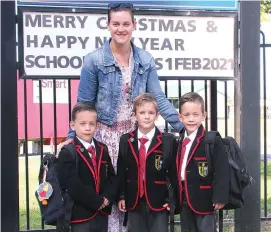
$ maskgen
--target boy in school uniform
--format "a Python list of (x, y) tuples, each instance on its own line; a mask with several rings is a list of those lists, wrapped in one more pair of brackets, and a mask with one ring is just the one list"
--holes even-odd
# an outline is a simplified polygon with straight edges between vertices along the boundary
[(162, 142), (162, 134), (155, 125), (155, 121), (158, 117), (158, 107), (155, 98), (150, 94), (145, 93), (138, 96), (134, 102), (134, 112), (137, 122), (137, 128), (132, 132), (122, 135), (120, 140), (119, 151), (117, 166), (117, 170), (119, 182), (119, 199), (118, 206), (120, 211), (124, 212), (128, 211), (131, 232), (168, 232), (168, 214), (169, 206), (168, 191), (166, 183), (166, 175), (172, 180), (172, 184), (175, 179), (176, 185), (176, 168), (175, 163), (177, 147), (177, 142), (172, 135), (171, 152), (172, 156), (168, 154), (164, 154)]
[(192, 92), (184, 95), (180, 98), (179, 108), (180, 112), (179, 116), (180, 120), (184, 125), (184, 130), (181, 132), (179, 141), (178, 152), (176, 159), (177, 170), (179, 182), (179, 195), (181, 210), (181, 228), (182, 232), (216, 232), (216, 228), (215, 211), (223, 208), (228, 201), (229, 181), (229, 170), (227, 156), (224, 150), (221, 138), (217, 137), (214, 146), (214, 155), (212, 158), (213, 162), (213, 171), (209, 174), (208, 163), (205, 151), (205, 147), (204, 136), (205, 132), (202, 123), (206, 117), (203, 98), (197, 93)]
[(107, 232), (108, 226), (108, 216), (111, 212), (111, 205), (116, 199), (117, 181), (108, 151), (108, 149), (106, 145), (94, 139), (93, 136), (97, 127), (97, 113), (95, 107), (86, 102), (76, 103), (72, 111), (72, 120), (70, 124), (72, 129), (76, 132), (77, 137), (74, 138), (74, 143), (77, 153), (76, 161), (65, 146), (59, 153), (59, 173), (58, 175), (61, 188), (67, 191), (69, 195), (74, 201), (71, 218), (71, 232)]

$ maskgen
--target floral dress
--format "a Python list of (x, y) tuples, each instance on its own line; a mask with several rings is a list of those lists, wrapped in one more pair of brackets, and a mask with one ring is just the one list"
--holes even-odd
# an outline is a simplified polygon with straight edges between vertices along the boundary
[[(117, 171), (117, 161), (119, 146), (119, 141), (122, 134), (132, 131), (135, 127), (135, 121), (132, 116), (133, 104), (131, 94), (131, 76), (133, 68), (132, 57), (132, 52), (129, 61), (129, 67), (121, 67), (122, 77), (122, 86), (120, 102), (117, 111), (117, 117), (115, 121), (111, 127), (107, 125), (99, 122), (98, 125), (98, 129), (95, 135), (96, 139), (104, 143), (108, 146), (109, 152), (115, 171)], [(113, 205), (112, 212), (109, 217), (108, 228), (108, 232), (125, 232), (129, 229), (127, 227), (123, 227), (123, 222), (124, 214), (118, 210), (117, 205)]]

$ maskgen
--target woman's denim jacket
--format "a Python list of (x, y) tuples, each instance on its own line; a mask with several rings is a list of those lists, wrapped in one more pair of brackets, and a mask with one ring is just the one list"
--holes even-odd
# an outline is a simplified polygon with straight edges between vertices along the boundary
[[(92, 52), (85, 56), (84, 63), (81, 72), (80, 81), (78, 89), (78, 102), (85, 101), (89, 101), (94, 103), (96, 107), (98, 115), (98, 120), (103, 123), (111, 126), (115, 120), (119, 102), (121, 101), (122, 75), (118, 65), (115, 61), (109, 46), (110, 41), (106, 41), (104, 46)], [(132, 94), (132, 99), (145, 92), (151, 93), (156, 98), (158, 105), (158, 109), (163, 118), (169, 123), (178, 131), (182, 130), (183, 125), (179, 120), (177, 111), (167, 99), (161, 88), (156, 69), (153, 57), (146, 51), (137, 47), (133, 44), (132, 44), (134, 63), (131, 82)], [(70, 129), (68, 137), (74, 137), (74, 133)]]

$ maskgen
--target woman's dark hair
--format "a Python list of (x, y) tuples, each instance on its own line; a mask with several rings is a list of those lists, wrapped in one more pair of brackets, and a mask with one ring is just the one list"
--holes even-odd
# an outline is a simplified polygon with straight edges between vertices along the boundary
[(133, 4), (129, 3), (110, 3), (108, 6), (108, 24), (110, 23), (111, 17), (111, 12), (127, 11), (130, 12), (133, 23), (135, 21), (134, 19), (134, 15)]

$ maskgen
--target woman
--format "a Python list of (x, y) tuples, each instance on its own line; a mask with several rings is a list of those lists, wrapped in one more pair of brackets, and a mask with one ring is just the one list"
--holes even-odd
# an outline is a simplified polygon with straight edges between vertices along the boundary
[[(158, 103), (159, 111), (166, 121), (180, 132), (182, 125), (178, 119), (178, 113), (166, 97), (161, 89), (153, 57), (147, 52), (135, 46), (131, 41), (132, 33), (136, 27), (133, 11), (133, 5), (128, 3), (110, 3), (108, 13), (108, 28), (111, 34), (111, 39), (105, 42), (104, 46), (92, 52), (85, 57), (84, 64), (82, 68), (78, 92), (78, 101), (89, 101), (94, 103), (98, 111), (99, 128), (95, 136), (97, 140), (102, 141), (108, 146), (113, 165), (116, 171), (118, 151), (119, 139), (122, 134), (133, 130), (135, 122), (132, 116), (132, 103), (136, 96), (144, 92), (148, 92), (154, 95)], [(115, 205), (112, 215), (109, 218), (109, 223), (108, 232), (122, 232), (127, 230), (126, 226), (122, 228), (123, 218)], [(68, 138), (74, 137), (74, 133), (70, 130)]]

